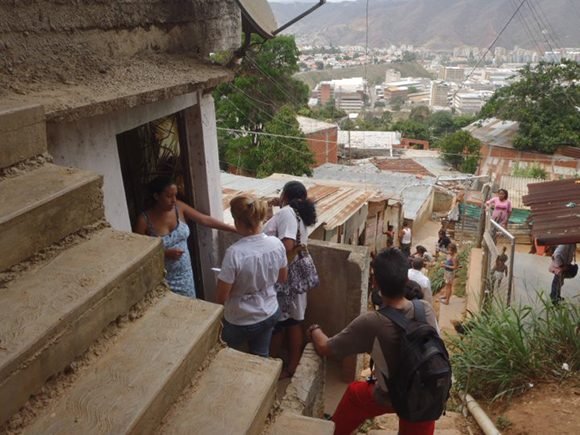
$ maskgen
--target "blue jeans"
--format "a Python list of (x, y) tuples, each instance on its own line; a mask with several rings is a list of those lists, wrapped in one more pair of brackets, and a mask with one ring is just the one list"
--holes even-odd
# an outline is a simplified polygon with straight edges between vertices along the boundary
[(243, 345), (247, 343), (250, 353), (259, 356), (268, 357), (273, 329), (281, 315), (279, 308), (272, 316), (258, 323), (250, 325), (235, 325), (228, 322), (224, 319), (223, 323), (222, 340), (226, 342), (228, 346), (237, 350), (242, 350)]
[(552, 281), (550, 297), (552, 301), (554, 304), (558, 304), (560, 302), (561, 296), (561, 288), (563, 284), (563, 278), (561, 274), (554, 274), (553, 281)]

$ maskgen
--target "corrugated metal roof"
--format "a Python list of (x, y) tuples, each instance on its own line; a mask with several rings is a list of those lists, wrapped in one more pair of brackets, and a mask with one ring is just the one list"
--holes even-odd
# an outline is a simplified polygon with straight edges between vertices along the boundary
[(402, 198), (404, 215), (405, 219), (415, 220), (418, 213), (429, 198), (430, 198), (435, 181), (435, 177), (419, 177), (414, 175), (389, 172), (380, 170), (371, 164), (365, 164), (357, 166), (347, 166), (328, 163), (318, 167), (313, 170), (313, 178), (316, 180), (322, 179), (361, 183), (380, 190), (384, 196), (396, 196)]
[(572, 243), (580, 243), (580, 179), (570, 179), (528, 184), (529, 194), (523, 197), (524, 204), (531, 207), (533, 224), (532, 233), (540, 245), (552, 245)]
[(464, 130), (468, 131), (476, 138), (488, 145), (509, 148), (513, 148), (513, 140), (519, 129), (519, 123), (515, 121), (507, 121), (496, 118), (488, 118), (488, 119), (477, 121), (464, 128)]
[(305, 135), (309, 134), (334, 128), (338, 128), (337, 124), (332, 124), (327, 122), (319, 121), (319, 120), (301, 116), (297, 116), (296, 118), (299, 124), (301, 130)]
[(522, 197), (528, 194), (528, 184), (531, 184), (541, 182), (541, 180), (531, 178), (507, 176), (502, 176), (499, 187), (508, 191), (508, 196), (512, 204), (512, 208), (523, 209), (528, 209), (530, 208), (523, 203)]
[(316, 180), (304, 177), (298, 177), (282, 174), (274, 174), (264, 179), (258, 179), (225, 173), (221, 173), (224, 208), (224, 222), (234, 223), (229, 208), (229, 201), (234, 197), (243, 193), (249, 193), (261, 198), (268, 199), (279, 197), (281, 191), (285, 183), (292, 180), (297, 180), (302, 182), (308, 190), (308, 195), (316, 204), (318, 220), (317, 224), (309, 228), (309, 234), (322, 225), (329, 230), (336, 228), (344, 223), (370, 201), (385, 200), (379, 190), (370, 186), (366, 187), (351, 183), (347, 184), (339, 182)]
[(423, 166), (418, 163), (412, 159), (399, 158), (393, 159), (378, 159), (376, 158), (371, 160), (374, 165), (381, 170), (391, 171), (401, 173), (416, 174), (426, 176), (431, 176), (433, 175)]

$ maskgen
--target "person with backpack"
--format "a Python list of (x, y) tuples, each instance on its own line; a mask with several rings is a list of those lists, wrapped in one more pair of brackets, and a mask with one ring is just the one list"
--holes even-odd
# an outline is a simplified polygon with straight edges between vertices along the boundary
[(578, 271), (578, 267), (575, 263), (576, 244), (562, 244), (557, 246), (552, 256), (552, 261), (549, 267), (549, 271), (554, 274), (551, 287), (550, 297), (553, 304), (559, 304), (563, 299), (561, 296), (561, 289), (564, 283), (564, 279), (570, 279), (575, 277)]
[(341, 359), (353, 354), (370, 353), (375, 365), (374, 376), (366, 381), (356, 381), (350, 384), (342, 398), (332, 418), (335, 424), (335, 435), (348, 435), (367, 419), (388, 413), (397, 413), (399, 420), (399, 435), (433, 435), (436, 421), (444, 411), (451, 384), (451, 369), (447, 352), (438, 332), (434, 312), (427, 302), (420, 300), (409, 301), (405, 297), (405, 288), (407, 283), (408, 257), (396, 248), (388, 248), (377, 255), (372, 263), (375, 281), (382, 295), (382, 308), (378, 311), (373, 311), (362, 314), (350, 323), (343, 331), (329, 338), (317, 324), (311, 325), (308, 334), (318, 354)]

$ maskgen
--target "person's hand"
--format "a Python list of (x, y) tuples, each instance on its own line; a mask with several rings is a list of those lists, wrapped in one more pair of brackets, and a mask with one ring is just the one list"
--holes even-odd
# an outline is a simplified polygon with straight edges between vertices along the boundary
[(320, 329), (320, 326), (317, 324), (313, 324), (308, 328), (306, 332), (306, 336), (308, 341), (312, 341), (312, 332), (317, 329)]
[(281, 203), (281, 201), (279, 197), (275, 197), (277, 198), (273, 198), (267, 201), (268, 206), (271, 207), (280, 207)]
[(165, 254), (166, 258), (176, 261), (175, 260), (179, 260), (184, 253), (184, 251), (178, 248), (170, 248), (165, 250)]

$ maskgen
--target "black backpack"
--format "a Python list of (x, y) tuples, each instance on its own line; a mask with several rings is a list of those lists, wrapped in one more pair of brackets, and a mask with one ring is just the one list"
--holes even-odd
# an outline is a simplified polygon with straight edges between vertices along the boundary
[(413, 299), (414, 311), (414, 320), (409, 320), (401, 313), (389, 306), (378, 311), (403, 330), (400, 343), (398, 370), (387, 378), (386, 374), (381, 374), (386, 382), (392, 404), (398, 416), (411, 422), (416, 422), (436, 420), (444, 413), (452, 382), (452, 373), (448, 353), (442, 340), (436, 330), (426, 322), (425, 310), (422, 301)]

